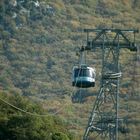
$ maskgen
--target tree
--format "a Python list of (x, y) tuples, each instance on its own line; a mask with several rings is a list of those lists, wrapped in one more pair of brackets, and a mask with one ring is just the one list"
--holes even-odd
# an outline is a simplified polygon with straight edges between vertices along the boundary
[(70, 140), (67, 135), (61, 132), (56, 132), (58, 133), (54, 133), (52, 136), (52, 140)]
[[(69, 134), (62, 121), (61, 122), (58, 118), (56, 119), (55, 117), (47, 115), (44, 117), (33, 115), (27, 114), (24, 112), (20, 112), (20, 111), (13, 108), (7, 104), (5, 103), (7, 102), (13, 105), (32, 113), (33, 114), (44, 114), (44, 110), (42, 108), (38, 103), (38, 105), (30, 101), (26, 98), (24, 98), (16, 94), (15, 96), (12, 96), (8, 94), (8, 96), (4, 93), (0, 93), (0, 103), (0, 140), (26, 140), (52, 140), (52, 138), (51, 134), (55, 134), (53, 136), (54, 140), (70, 140), (68, 136), (69, 136)], [(6, 102), (3, 102), (4, 99)], [(58, 132), (59, 130), (59, 133), (55, 133)]]

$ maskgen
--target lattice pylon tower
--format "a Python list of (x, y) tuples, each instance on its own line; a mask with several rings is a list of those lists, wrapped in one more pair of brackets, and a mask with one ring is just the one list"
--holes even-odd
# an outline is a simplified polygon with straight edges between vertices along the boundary
[[(102, 52), (102, 69), (101, 84), (99, 92), (94, 104), (91, 114), (89, 118), (88, 124), (83, 137), (83, 140), (89, 140), (96, 139), (98, 136), (98, 140), (100, 139), (109, 140), (118, 140), (118, 133), (122, 118), (119, 118), (118, 110), (119, 108), (119, 79), (121, 76), (121, 72), (119, 66), (119, 61), (120, 49), (123, 48), (127, 48), (133, 51), (137, 51), (135, 44), (135, 42), (128, 39), (126, 34), (124, 33), (129, 32), (134, 33), (134, 34), (139, 31), (135, 30), (131, 30), (109, 29), (101, 29), (103, 30), (95, 29), (85, 29), (85, 32), (87, 32), (87, 45), (84, 49), (82, 48), (83, 52), (85, 50), (91, 50), (95, 48), (101, 48)], [(92, 40), (90, 40), (89, 35), (90, 32), (96, 32), (96, 34)]]

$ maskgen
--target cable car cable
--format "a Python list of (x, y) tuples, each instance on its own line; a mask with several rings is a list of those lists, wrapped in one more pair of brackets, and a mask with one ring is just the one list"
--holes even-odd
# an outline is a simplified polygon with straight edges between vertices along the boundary
[(20, 108), (6, 101), (1, 98), (0, 97), (0, 101), (1, 101), (6, 104), (17, 110), (21, 112), (32, 116), (41, 117), (45, 117), (58, 114), (61, 110), (62, 111), (65, 107), (64, 105), (62, 108), (58, 108), (60, 109), (55, 112), (56, 113), (48, 114), (39, 114), (30, 112), (26, 110)]

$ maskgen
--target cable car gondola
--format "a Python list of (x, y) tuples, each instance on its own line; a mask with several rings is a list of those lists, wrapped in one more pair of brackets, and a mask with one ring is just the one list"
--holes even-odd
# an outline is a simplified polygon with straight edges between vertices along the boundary
[(81, 88), (85, 88), (94, 87), (95, 85), (95, 74), (96, 76), (95, 71), (95, 69), (87, 66), (85, 65), (81, 65), (80, 67), (76, 66), (73, 67), (72, 76), (72, 86), (75, 86)]

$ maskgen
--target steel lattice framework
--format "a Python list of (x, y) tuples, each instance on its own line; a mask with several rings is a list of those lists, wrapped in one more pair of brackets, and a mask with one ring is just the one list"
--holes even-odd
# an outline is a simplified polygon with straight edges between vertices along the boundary
[[(138, 33), (138, 30), (134, 30), (108, 29), (83, 29), (85, 30), (83, 31), (87, 33), (87, 45), (81, 48), (80, 52), (81, 51), (89, 50), (90, 51), (99, 48), (102, 50), (102, 69), (101, 84), (99, 92), (94, 104), (93, 107), (91, 114), (89, 118), (88, 124), (83, 137), (83, 140), (88, 140), (91, 135), (100, 137), (100, 139), (114, 140), (118, 140), (118, 131), (121, 130), (121, 123), (123, 119), (119, 118), (118, 112), (119, 106), (119, 79), (121, 76), (121, 72), (119, 66), (119, 61), (120, 49), (125, 48), (126, 48), (132, 51), (137, 51), (137, 47), (135, 43), (135, 34)], [(130, 37), (131, 36), (129, 39), (128, 35), (128, 33)]]

